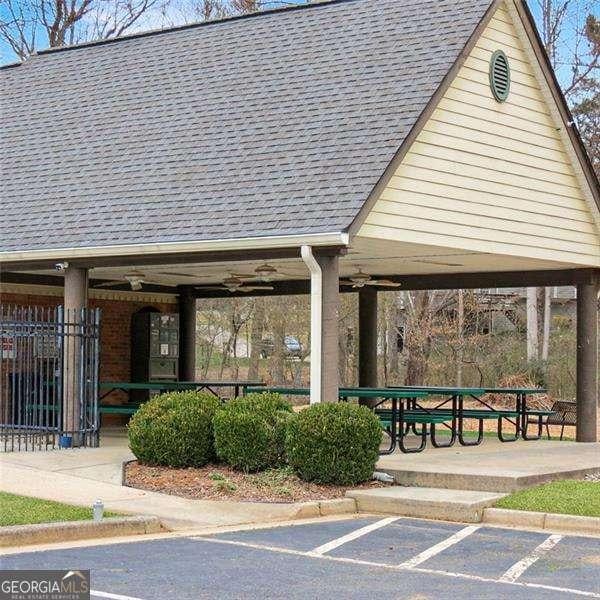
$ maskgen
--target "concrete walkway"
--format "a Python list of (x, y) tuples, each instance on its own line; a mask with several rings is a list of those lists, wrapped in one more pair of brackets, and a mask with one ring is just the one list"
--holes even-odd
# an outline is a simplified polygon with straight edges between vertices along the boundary
[(289, 504), (247, 503), (194, 500), (126, 487), (121, 484), (121, 463), (134, 458), (127, 446), (127, 441), (123, 434), (108, 433), (103, 436), (101, 447), (43, 452), (17, 452), (0, 454), (0, 490), (8, 492), (79, 505), (90, 506), (97, 499), (102, 499), (106, 509), (123, 513), (153, 515), (158, 517), (171, 528), (176, 529), (260, 523), (275, 520), (287, 520), (303, 516), (296, 505)]
[[(570, 442), (526, 441), (504, 444), (487, 437), (481, 446), (468, 448), (458, 446), (444, 449), (429, 449), (423, 453), (410, 455), (398, 453), (380, 458), (377, 468), (393, 475), (397, 483), (410, 487), (390, 488), (365, 499), (365, 493), (356, 499), (359, 509), (431, 518), (457, 518), (464, 521), (479, 520), (482, 507), (492, 505), (498, 494), (560, 478), (580, 478), (589, 473), (600, 473), (600, 444), (581, 444)], [(126, 487), (121, 484), (121, 466), (123, 461), (133, 459), (123, 432), (104, 430), (100, 448), (79, 449), (43, 452), (20, 452), (0, 454), (0, 488), (4, 491), (87, 506), (100, 498), (108, 509), (118, 512), (157, 516), (174, 529), (263, 523), (269, 521), (319, 516), (306, 508), (288, 504), (194, 500)], [(440, 503), (448, 506), (440, 512)]]
[(394, 476), (396, 482), (403, 485), (426, 487), (484, 491), (489, 492), (510, 492), (546, 482), (561, 479), (580, 479), (589, 474), (600, 473), (600, 444), (540, 440), (534, 441), (519, 440), (511, 443), (502, 443), (492, 437), (486, 438), (480, 446), (470, 447), (454, 446), (450, 448), (435, 449), (430, 447), (424, 452), (416, 454), (403, 454), (399, 452), (381, 458), (377, 468)]

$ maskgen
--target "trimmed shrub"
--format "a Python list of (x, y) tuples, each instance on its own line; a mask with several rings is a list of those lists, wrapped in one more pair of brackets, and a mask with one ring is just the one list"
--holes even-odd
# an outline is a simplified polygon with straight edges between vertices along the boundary
[(213, 418), (221, 403), (213, 394), (191, 391), (164, 393), (144, 403), (131, 419), (128, 426), (130, 448), (140, 462), (152, 465), (162, 465), (174, 467), (202, 466), (215, 459), (213, 424)]
[(352, 485), (368, 480), (372, 475), (377, 461), (382, 432), (378, 418), (366, 407), (341, 402), (314, 405), (300, 412), (295, 420), (289, 426), (286, 441), (286, 449), (289, 462), (303, 480), (325, 484)]
[(278, 466), (285, 462), (285, 441), (288, 424), (295, 416), (290, 405), (279, 394), (252, 394), (229, 401), (214, 417), (215, 442), (217, 457), (232, 467), (248, 473)]

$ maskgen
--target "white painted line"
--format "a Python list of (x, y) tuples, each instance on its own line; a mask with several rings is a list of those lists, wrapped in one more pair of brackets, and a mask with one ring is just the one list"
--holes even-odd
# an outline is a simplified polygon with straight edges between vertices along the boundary
[(355, 540), (369, 533), (385, 526), (398, 520), (400, 517), (388, 517), (363, 527), (343, 536), (326, 543), (318, 547), (307, 553), (308, 555), (315, 556), (320, 556), (351, 541)]
[(134, 597), (118, 594), (117, 594), (95, 590), (90, 590), (91, 597), (95, 597), (106, 598), (112, 600), (140, 600), (142, 599)]
[(540, 544), (529, 554), (509, 568), (500, 578), (501, 581), (508, 582), (514, 582), (532, 565), (536, 562), (546, 553), (554, 547), (562, 539), (562, 535), (550, 535), (545, 541)]
[(406, 568), (412, 568), (417, 566), (443, 551), (459, 542), (478, 530), (481, 526), (467, 526), (446, 539), (431, 547), (410, 559), (402, 563), (400, 566)]
[(252, 543), (197, 536), (189, 538), (198, 541), (236, 546), (304, 557), (335, 562), (346, 563), (379, 568), (396, 571), (404, 571), (449, 577), (487, 583), (508, 585), (523, 588), (540, 589), (599, 599), (599, 593), (542, 584), (514, 581), (507, 581), (474, 575), (451, 572), (418, 567), (404, 567), (400, 565), (395, 565), (342, 557), (334, 557), (326, 555), (316, 555), (306, 552), (285, 548), (266, 546)]

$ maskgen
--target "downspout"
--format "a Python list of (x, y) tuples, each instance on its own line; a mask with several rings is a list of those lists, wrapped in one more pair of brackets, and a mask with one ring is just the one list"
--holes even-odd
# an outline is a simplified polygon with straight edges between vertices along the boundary
[(304, 244), (301, 248), (301, 256), (310, 271), (311, 277), (311, 319), (310, 342), (311, 346), (310, 375), (310, 404), (316, 404), (321, 402), (322, 380), (322, 272), (321, 268), (313, 254), (312, 247)]

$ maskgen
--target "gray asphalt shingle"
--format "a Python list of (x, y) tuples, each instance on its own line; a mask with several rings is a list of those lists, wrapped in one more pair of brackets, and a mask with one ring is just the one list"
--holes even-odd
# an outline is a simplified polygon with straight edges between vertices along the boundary
[(1, 174), (0, 251), (202, 240), (341, 231), (348, 227), (490, 5), (491, 0), (348, 0), (202, 25), (37, 55), (21, 66), (0, 70)]

